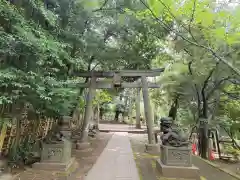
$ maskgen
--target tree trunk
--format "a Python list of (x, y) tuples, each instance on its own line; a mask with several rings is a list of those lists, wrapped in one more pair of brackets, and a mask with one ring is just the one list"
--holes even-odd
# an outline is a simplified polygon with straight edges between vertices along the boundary
[(91, 120), (93, 113), (92, 104), (93, 106), (93, 101), (96, 91), (96, 77), (93, 76), (90, 81), (90, 86), (89, 86), (87, 95), (86, 100), (86, 106), (84, 114), (84, 118), (83, 122), (81, 140), (83, 142), (87, 142), (88, 140), (88, 132), (89, 124)]
[[(99, 109), (99, 119), (102, 120), (103, 120), (104, 109), (101, 107)], [(102, 106), (102, 105), (101, 104), (101, 106)]]
[(200, 152), (199, 152), (202, 158), (207, 159), (208, 149), (208, 111), (208, 106), (207, 101), (205, 96), (205, 92), (202, 92), (202, 102), (203, 100), (202, 115), (200, 117), (200, 123), (199, 134), (200, 138), (199, 140), (200, 144), (199, 148)]
[(174, 101), (171, 106), (169, 113), (169, 115), (168, 116), (172, 118), (174, 120), (175, 120), (177, 115), (178, 105), (179, 101), (178, 103), (179, 96), (177, 95)]
[(119, 117), (120, 113), (119, 111), (115, 111), (115, 118), (114, 119), (117, 123), (119, 121)]

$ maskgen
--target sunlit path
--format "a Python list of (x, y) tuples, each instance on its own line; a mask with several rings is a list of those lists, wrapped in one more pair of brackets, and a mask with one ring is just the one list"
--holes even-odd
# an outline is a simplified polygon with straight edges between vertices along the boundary
[(128, 133), (122, 132), (116, 132), (113, 136), (104, 150), (98, 159), (96, 163), (85, 178), (84, 180), (95, 180), (99, 179), (108, 180), (139, 180), (139, 176), (138, 173), (134, 159), (133, 154), (128, 136)]

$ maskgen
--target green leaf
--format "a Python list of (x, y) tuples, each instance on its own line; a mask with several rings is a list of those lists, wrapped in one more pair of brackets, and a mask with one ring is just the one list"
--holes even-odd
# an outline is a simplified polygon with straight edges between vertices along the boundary
[(164, 7), (162, 3), (160, 1), (156, 0), (148, 0), (148, 4), (150, 8), (153, 12), (156, 17), (158, 17), (162, 14)]
[(228, 34), (226, 38), (226, 41), (229, 45), (238, 44), (240, 43), (240, 32), (235, 32), (237, 33)]
[(220, 27), (214, 30), (215, 37), (220, 39), (223, 40), (225, 39), (226, 31), (227, 30), (223, 27)]
[(95, 9), (97, 9), (99, 6), (100, 5), (98, 0), (84, 0), (84, 4), (86, 8)]
[(205, 10), (197, 11), (195, 16), (195, 20), (198, 24), (199, 23), (205, 27), (207, 27), (213, 25), (214, 18), (214, 14), (208, 10), (206, 8)]
[(126, 15), (124, 14), (120, 14), (118, 18), (119, 24), (122, 25), (126, 24), (127, 23), (126, 20)]

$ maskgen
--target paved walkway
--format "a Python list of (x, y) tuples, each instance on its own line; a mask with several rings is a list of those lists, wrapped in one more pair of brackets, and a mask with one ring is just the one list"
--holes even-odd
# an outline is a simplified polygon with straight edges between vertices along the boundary
[(116, 132), (108, 143), (108, 144), (98, 159), (96, 163), (85, 178), (83, 179), (86, 180), (95, 180), (99, 179), (108, 180), (140, 180), (133, 155), (129, 138), (128, 137), (128, 133), (124, 132)]

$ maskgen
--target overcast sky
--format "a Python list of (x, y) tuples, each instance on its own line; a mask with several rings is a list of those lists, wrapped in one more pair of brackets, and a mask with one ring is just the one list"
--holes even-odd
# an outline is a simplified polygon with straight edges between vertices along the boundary
[(229, 2), (228, 5), (230, 7), (235, 7), (240, 4), (240, 0), (216, 0), (217, 3), (222, 4), (227, 4), (225, 3)]

